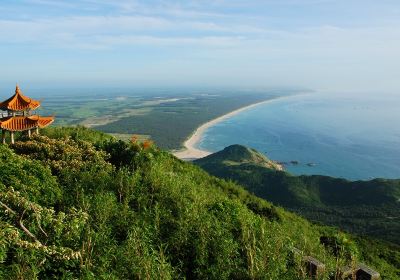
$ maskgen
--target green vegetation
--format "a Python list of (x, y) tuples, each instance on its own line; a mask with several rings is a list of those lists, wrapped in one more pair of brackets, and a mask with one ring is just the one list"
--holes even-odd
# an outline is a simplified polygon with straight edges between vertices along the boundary
[(263, 167), (274, 170), (282, 170), (282, 166), (271, 160), (270, 160), (262, 154), (253, 149), (239, 145), (231, 145), (222, 151), (213, 154), (205, 158), (201, 159), (195, 161), (196, 164), (203, 166), (210, 167), (215, 165), (216, 167), (225, 166), (241, 166), (249, 164), (258, 166)]
[(128, 139), (133, 134), (151, 138), (160, 147), (166, 149), (180, 149), (183, 143), (198, 126), (212, 119), (244, 106), (279, 96), (296, 93), (293, 91), (286, 91), (258, 92), (235, 92), (215, 91), (208, 93), (208, 91), (195, 92), (191, 91), (186, 92), (156, 93), (109, 92), (94, 96), (89, 94), (48, 97), (39, 111), (43, 115), (55, 114), (57, 116), (55, 124), (61, 126), (81, 125), (116, 135), (117, 138)]
[(56, 125), (81, 125), (90, 126), (107, 123), (116, 119), (120, 116), (125, 116), (136, 113), (134, 112), (130, 112), (136, 108), (132, 108), (141, 104), (139, 96), (121, 96), (117, 93), (114, 93), (116, 97), (108, 97), (112, 94), (104, 94), (92, 92), (90, 93), (74, 93), (69, 92), (66, 96), (60, 95), (46, 96), (42, 105), (44, 105), (38, 109), (41, 114), (52, 114), (56, 115)]
[(129, 143), (112, 139), (103, 139), (103, 134), (79, 128), (45, 131), (58, 139), (40, 136), (8, 146), (0, 146), (0, 279), (233, 279), (305, 279), (305, 271), (299, 260), (292, 253), (294, 247), (300, 249), (303, 254), (312, 255), (326, 263), (328, 271), (324, 278), (332, 277), (337, 268), (355, 261), (363, 261), (379, 271), (385, 279), (395, 279), (400, 276), (398, 247), (389, 247), (382, 243), (355, 239), (349, 235), (334, 229), (311, 224), (303, 219), (251, 194), (235, 184), (211, 176), (197, 166), (183, 162), (156, 147), (134, 142)]
[(400, 180), (393, 180), (377, 179), (369, 181), (350, 181), (324, 176), (293, 176), (274, 167), (269, 160), (259, 161), (264, 156), (255, 151), (239, 145), (234, 145), (207, 157), (194, 162), (214, 175), (219, 177), (233, 180), (244, 186), (252, 193), (295, 212), (310, 220), (338, 227), (347, 231), (363, 235), (367, 235), (400, 244)]
[(125, 117), (107, 124), (95, 127), (102, 131), (110, 133), (139, 134), (150, 135), (153, 140), (162, 148), (167, 149), (179, 149), (183, 143), (197, 127), (206, 122), (219, 116), (244, 106), (274, 97), (274, 94), (266, 95), (260, 95), (251, 94), (247, 95), (217, 96), (194, 96), (187, 98), (183, 98), (174, 102), (168, 102), (154, 105), (149, 113)]
[(69, 136), (72, 140), (76, 140), (87, 141), (96, 144), (100, 144), (105, 142), (109, 140), (113, 140), (114, 138), (108, 134), (97, 131), (81, 126), (77, 126), (73, 127), (71, 126), (69, 127), (49, 127), (41, 130), (41, 134), (54, 139), (63, 139)]

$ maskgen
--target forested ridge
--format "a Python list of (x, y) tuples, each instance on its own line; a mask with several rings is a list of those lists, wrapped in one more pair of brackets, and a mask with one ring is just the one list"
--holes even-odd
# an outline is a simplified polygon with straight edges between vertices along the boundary
[(219, 177), (233, 180), (246, 187), (246, 189), (258, 196), (299, 214), (310, 220), (337, 227), (355, 233), (381, 239), (400, 244), (400, 180), (377, 179), (366, 181), (350, 181), (345, 179), (326, 176), (295, 176), (275, 168), (267, 158), (262, 159), (263, 155), (254, 150), (238, 145), (233, 145), (217, 153), (196, 161), (196, 163), (212, 174)]
[(183, 162), (148, 142), (143, 143), (118, 141), (104, 134), (82, 128), (56, 129), (44, 130), (45, 135), (19, 141), (14, 145), (0, 145), (0, 279), (9, 279), (305, 279), (306, 275), (302, 262), (293, 256), (293, 249), (297, 248), (303, 255), (311, 255), (323, 261), (327, 267), (326, 279), (332, 278), (338, 268), (356, 262), (364, 262), (381, 273), (384, 279), (397, 279), (400, 275), (398, 246), (352, 236), (333, 228), (314, 225), (302, 218), (253, 195), (234, 183), (211, 176), (193, 164)]

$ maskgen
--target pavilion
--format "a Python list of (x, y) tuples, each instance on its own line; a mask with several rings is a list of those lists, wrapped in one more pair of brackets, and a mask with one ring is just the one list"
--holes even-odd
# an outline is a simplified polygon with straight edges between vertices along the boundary
[(38, 135), (39, 131), (39, 128), (43, 128), (49, 125), (54, 122), (54, 116), (44, 117), (34, 114), (33, 111), (40, 107), (40, 101), (34, 100), (28, 97), (23, 95), (20, 89), (17, 84), (15, 94), (6, 100), (0, 103), (0, 110), (7, 111), (0, 114), (0, 127), (2, 131), (2, 143), (5, 144), (6, 142), (6, 131), (10, 132), (11, 143), (14, 144), (14, 133), (16, 132), (27, 131), (28, 136), (30, 137), (33, 129)]

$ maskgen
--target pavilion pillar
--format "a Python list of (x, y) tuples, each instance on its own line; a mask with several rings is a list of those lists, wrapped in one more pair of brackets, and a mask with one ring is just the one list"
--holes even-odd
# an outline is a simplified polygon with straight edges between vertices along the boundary
[(4, 129), (2, 129), (2, 143), (5, 144), (6, 144), (6, 133)]
[(31, 129), (28, 129), (28, 137), (31, 138)]
[(14, 144), (15, 143), (14, 136), (14, 131), (10, 131), (11, 144)]
[(39, 135), (39, 127), (36, 127), (36, 134)]

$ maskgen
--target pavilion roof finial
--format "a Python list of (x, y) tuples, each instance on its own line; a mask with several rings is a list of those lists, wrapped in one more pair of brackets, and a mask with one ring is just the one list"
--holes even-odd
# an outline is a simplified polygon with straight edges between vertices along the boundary
[[(0, 103), (0, 110), (6, 111), (8, 112), (4, 117), (4, 113), (0, 119), (0, 128), (4, 131), (10, 131), (12, 134), (16, 131), (29, 131), (34, 128), (43, 128), (49, 125), (54, 122), (55, 116), (48, 116), (44, 117), (37, 115), (31, 115), (31, 110), (37, 109), (40, 105), (40, 101), (34, 100), (26, 96), (24, 96), (17, 83), (16, 85), (15, 94), (6, 100)], [(14, 143), (13, 137), (11, 137), (11, 142)], [(3, 144), (5, 141), (5, 137), (2, 140)]]
[(15, 95), (16, 94), (21, 94), (21, 91), (18, 85), (18, 83), (16, 83)]
[(33, 110), (36, 109), (40, 106), (40, 101), (34, 100), (26, 96), (24, 96), (17, 83), (15, 91), (15, 94), (8, 99), (2, 102), (0, 102), (0, 110), (17, 111)]

